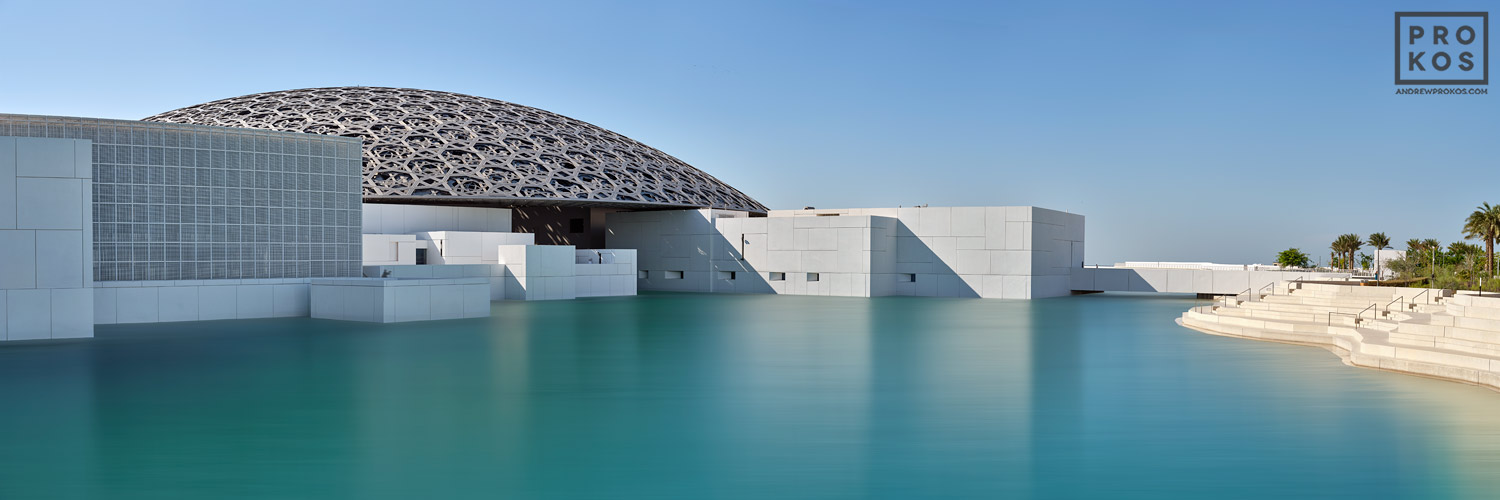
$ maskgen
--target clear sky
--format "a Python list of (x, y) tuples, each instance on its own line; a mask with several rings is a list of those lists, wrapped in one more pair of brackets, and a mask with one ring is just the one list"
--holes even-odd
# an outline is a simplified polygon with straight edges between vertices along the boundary
[(1, 0), (0, 112), (135, 119), (200, 102), (264, 91), (342, 85), (401, 86), (467, 93), (546, 109), (609, 128), (681, 158), (775, 208), (1032, 204), (1086, 215), (1088, 264), (1133, 260), (1206, 260), (1234, 263), (1270, 262), (1277, 251), (1294, 245), (1325, 259), (1336, 234), (1384, 231), (1399, 243), (1413, 237), (1458, 240), (1462, 218), (1480, 202), (1500, 203), (1500, 83), (1486, 96), (1396, 96), (1393, 81), (1393, 11), (1489, 11), (1485, 2), (932, 2), (814, 1), (542, 2), (24, 2)]

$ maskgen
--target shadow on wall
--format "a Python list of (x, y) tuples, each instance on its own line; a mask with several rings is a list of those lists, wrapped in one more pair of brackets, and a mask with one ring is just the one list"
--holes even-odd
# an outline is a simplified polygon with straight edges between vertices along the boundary
[(516, 207), (512, 209), (512, 232), (535, 234), (535, 240), (537, 245), (572, 245), (579, 249), (596, 249), (605, 248), (605, 218), (608, 213), (622, 211), (622, 209), (589, 207)]

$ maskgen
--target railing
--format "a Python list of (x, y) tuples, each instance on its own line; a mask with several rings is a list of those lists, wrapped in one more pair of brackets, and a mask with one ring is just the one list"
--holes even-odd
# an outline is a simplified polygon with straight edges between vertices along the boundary
[(1426, 303), (1431, 305), (1431, 297), (1429, 293), (1431, 289), (1426, 289), (1421, 292), (1412, 298), (1412, 303), (1415, 304), (1417, 298), (1420, 297), (1427, 296)]
[(1246, 295), (1246, 301), (1249, 302), (1250, 293), (1253, 289), (1248, 288), (1245, 290), (1240, 292), (1233, 295), (1227, 295), (1223, 296), (1224, 302), (1224, 307), (1230, 307), (1229, 300), (1233, 297), (1236, 301), (1240, 295)]
[[(1375, 308), (1378, 304), (1373, 303), (1368, 306), (1357, 313), (1347, 313), (1334, 311), (1328, 313), (1328, 319), (1327, 323), (1331, 326), (1331, 319), (1333, 315), (1352, 316), (1355, 318), (1355, 324), (1357, 325), (1362, 315), (1366, 312)], [(1376, 319), (1373, 315), (1371, 319)]]
[(1384, 310), (1388, 317), (1390, 311), (1390, 305), (1400, 302), (1404, 304), (1405, 296), (1398, 295), (1395, 299), (1389, 302), (1385, 305)]
[(1271, 295), (1275, 295), (1275, 285), (1278, 283), (1274, 281), (1264, 286), (1257, 290), (1256, 294), (1262, 294), (1267, 288), (1271, 288)]

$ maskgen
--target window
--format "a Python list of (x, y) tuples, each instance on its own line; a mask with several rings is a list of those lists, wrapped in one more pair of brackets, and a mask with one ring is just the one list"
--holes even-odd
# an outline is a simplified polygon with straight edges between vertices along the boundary
[(769, 281), (786, 281), (786, 274), (783, 272), (769, 272)]
[(580, 218), (574, 218), (569, 220), (569, 233), (581, 233), (585, 232), (585, 226), (584, 219)]
[(819, 281), (819, 273), (806, 273), (806, 282), (815, 282)]
[(730, 280), (736, 280), (736, 271), (719, 271), (718, 274), (719, 279)]
[(683, 271), (665, 271), (664, 278), (667, 279), (683, 279)]
[(417, 248), (416, 251), (415, 260), (415, 264), (420, 265), (427, 265), (427, 249), (423, 248)]
[(916, 282), (916, 274), (912, 273), (906, 274), (898, 274), (897, 279), (898, 282)]
[(645, 270), (638, 270), (637, 275), (638, 279), (648, 279), (649, 277), (649, 271)]

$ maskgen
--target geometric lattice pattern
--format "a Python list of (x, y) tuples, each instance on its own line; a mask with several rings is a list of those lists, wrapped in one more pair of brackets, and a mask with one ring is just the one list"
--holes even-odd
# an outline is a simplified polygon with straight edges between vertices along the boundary
[(358, 141), (339, 137), (325, 137), (261, 130), (220, 128), (121, 120), (0, 114), (0, 136), (87, 139), (93, 141), (92, 205), (94, 281), (138, 281), (299, 278), (359, 276), (361, 210)]
[(435, 197), (499, 200), (532, 204), (544, 200), (572, 205), (659, 205), (714, 208), (765, 212), (766, 207), (721, 181), (669, 155), (609, 130), (547, 111), (492, 99), (452, 93), (412, 89), (372, 87), (337, 87), (281, 91), (247, 95), (188, 107), (145, 118), (149, 121), (264, 129), (362, 138), (363, 142), (363, 195), (368, 199), (405, 199)]

